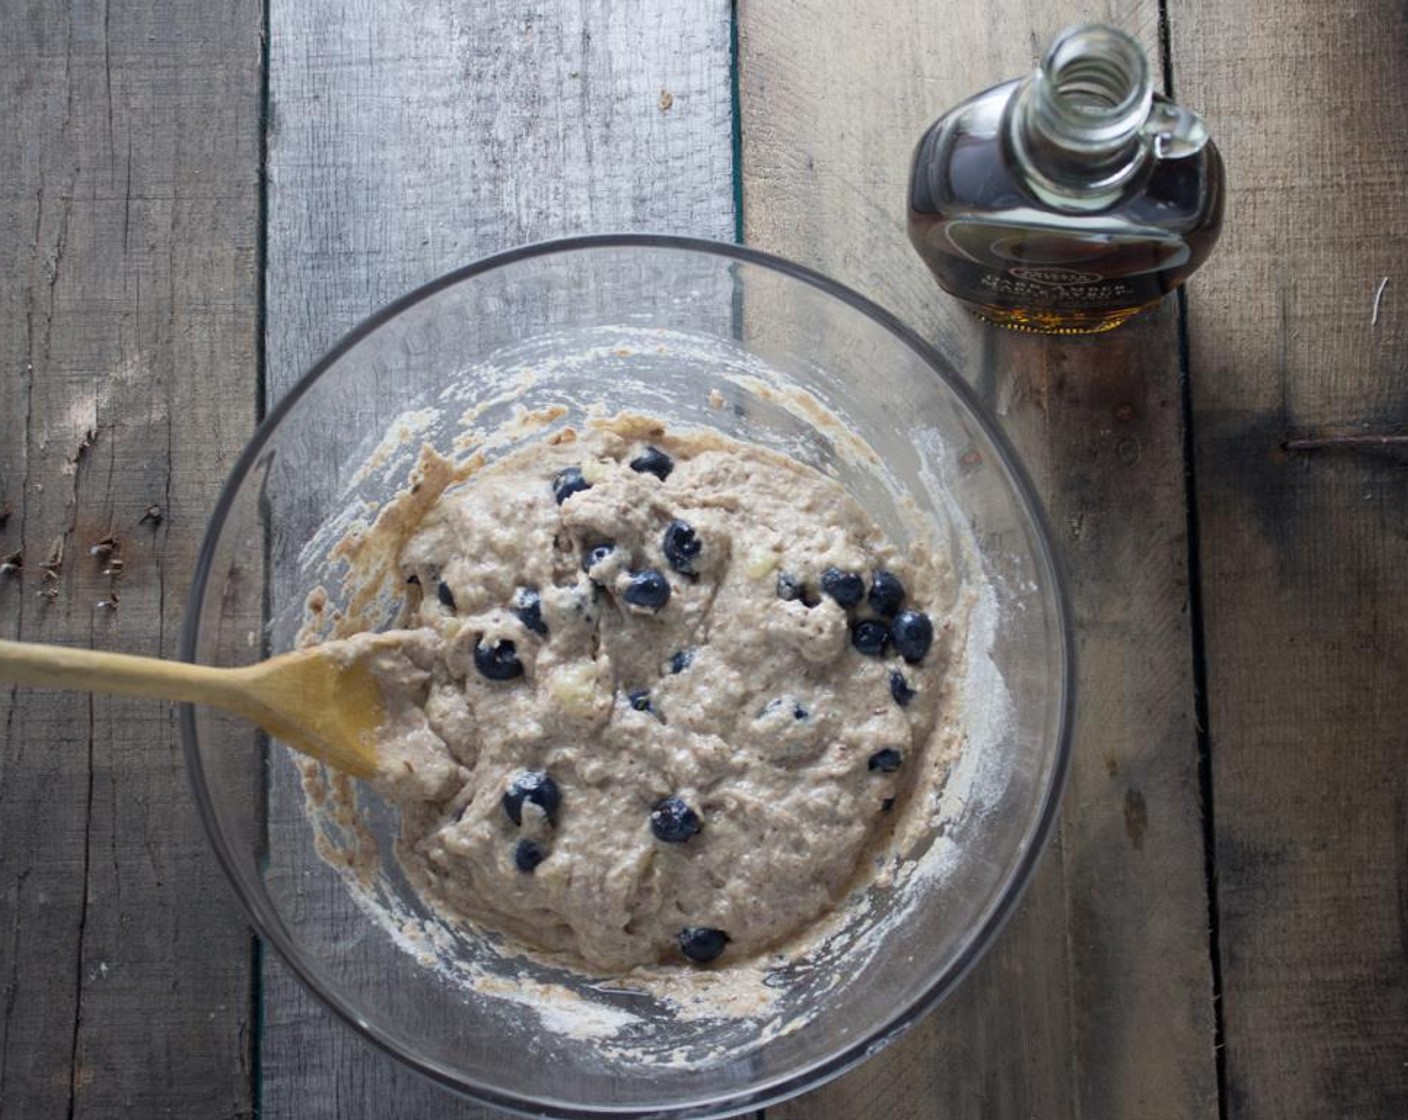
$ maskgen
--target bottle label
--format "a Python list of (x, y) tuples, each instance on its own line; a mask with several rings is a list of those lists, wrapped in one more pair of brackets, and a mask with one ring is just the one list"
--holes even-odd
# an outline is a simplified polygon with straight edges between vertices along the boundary
[(943, 231), (953, 254), (967, 261), (968, 285), (976, 284), (992, 304), (1079, 310), (1147, 303), (1165, 293), (1162, 278), (1188, 260), (1191, 250), (1181, 238), (1155, 230), (1058, 229), (1000, 223), (985, 219), (957, 218), (947, 222)]
[(1056, 309), (1098, 308), (1107, 306), (1121, 306), (1144, 301), (1141, 289), (1126, 281), (1097, 278), (1091, 281), (1055, 285), (1029, 281), (986, 271), (977, 280), (990, 303), (1001, 306), (1008, 304)]
[(1104, 279), (1101, 273), (1081, 271), (1069, 268), (1051, 267), (1013, 267), (1008, 270), (1009, 274), (1020, 280), (1055, 286), (1062, 286), (1097, 283)]

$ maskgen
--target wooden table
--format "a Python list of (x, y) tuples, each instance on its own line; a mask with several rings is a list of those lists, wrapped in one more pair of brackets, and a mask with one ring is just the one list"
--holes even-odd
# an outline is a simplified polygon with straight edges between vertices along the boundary
[[(442, 0), (7, 0), (0, 16), (0, 517), (0, 557), (21, 554), (21, 571), (0, 576), (0, 636), (173, 655), (198, 543), (220, 484), (259, 416), (336, 337), (383, 303), (457, 264), (524, 241), (583, 231), (660, 230), (742, 240), (813, 265), (885, 304), (951, 355), (993, 406), (1039, 480), (1071, 572), (1082, 669), (1075, 763), (1058, 834), (1017, 917), (959, 992), (901, 1042), (833, 1085), (768, 1111), (772, 1120), (1408, 1117), (1408, 400), (1408, 39), (1401, 5), (1379, 0), (1118, 3), (739, 0), (454, 3)], [(487, 1114), (423, 1084), (333, 1022), (253, 938), (199, 831), (169, 710), (153, 703), (4, 692), (0, 698), (0, 1108), (4, 1117), (469, 1117)], [(1206, 115), (1225, 153), (1232, 187), (1224, 242), (1181, 299), (1099, 342), (1033, 340), (984, 329), (935, 288), (904, 239), (907, 157), (924, 124), (962, 96), (1026, 68), (1054, 31), (1089, 16), (1113, 19), (1145, 41), (1177, 97)]]

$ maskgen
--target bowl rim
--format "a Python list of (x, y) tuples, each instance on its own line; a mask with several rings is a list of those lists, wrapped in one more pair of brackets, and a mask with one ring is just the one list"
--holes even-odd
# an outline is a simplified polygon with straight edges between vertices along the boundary
[[(727, 1117), (783, 1101), (831, 1081), (894, 1041), (947, 997), (989, 949), (1023, 897), (1056, 821), (1071, 760), (1077, 676), (1075, 645), (1066, 573), (1042, 502), (1014, 446), (974, 390), (935, 347), (881, 305), (814, 269), (748, 246), (686, 235), (623, 232), (571, 236), (533, 242), (480, 258), (421, 285), (373, 313), (345, 334), (265, 413), (227, 476), (206, 526), (187, 599), (179, 650), (180, 660), (194, 661), (200, 632), (200, 607), (213, 571), (217, 542), (240, 488), (279, 425), (316, 382), (348, 351), (407, 309), (472, 277), (530, 259), (598, 249), (665, 249), (725, 257), (781, 273), (836, 298), (876, 322), (912, 350), (947, 384), (994, 446), (1033, 527), (1037, 561), (1048, 577), (1053, 594), (1061, 681), (1054, 760), (1028, 844), (1009, 870), (992, 906), (950, 965), (891, 1020), (829, 1056), (739, 1092), (680, 1104), (586, 1106), (567, 1101), (514, 1095), (469, 1081), (437, 1063), (408, 1052), (389, 1031), (367, 1019), (337, 993), (324, 990), (277, 914), (248, 892), (208, 792), (197, 742), (194, 705), (179, 704), (179, 729), (189, 777), (201, 821), (225, 875), (260, 938), (270, 942), (301, 985), (356, 1034), (426, 1078), (464, 1097), (521, 1115), (559, 1117), (563, 1120), (663, 1117)], [(256, 1007), (254, 1047), (258, 1048), (263, 1008)], [(253, 999), (258, 991), (257, 976), (251, 982)], [(257, 948), (252, 967), (261, 967)]]

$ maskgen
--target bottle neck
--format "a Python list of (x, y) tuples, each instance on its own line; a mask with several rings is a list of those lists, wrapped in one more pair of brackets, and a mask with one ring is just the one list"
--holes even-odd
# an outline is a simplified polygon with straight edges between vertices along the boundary
[(1048, 50), (1036, 72), (1020, 86), (1014, 98), (1008, 133), (1016, 160), (1026, 172), (1030, 185), (1046, 201), (1072, 209), (1093, 209), (1108, 204), (1138, 174), (1151, 152), (1143, 131), (1153, 102), (1152, 78), (1146, 56), (1137, 43), (1122, 31), (1102, 25), (1085, 25), (1065, 32)]

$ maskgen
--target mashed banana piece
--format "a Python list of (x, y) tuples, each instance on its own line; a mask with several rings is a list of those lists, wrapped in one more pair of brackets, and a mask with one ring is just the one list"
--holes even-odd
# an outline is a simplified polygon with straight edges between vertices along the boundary
[(600, 973), (620, 973), (641, 965), (741, 960), (795, 939), (870, 872), (907, 800), (942, 772), (930, 750), (945, 710), (951, 591), (941, 556), (899, 557), (864, 510), (834, 481), (779, 454), (714, 435), (668, 434), (662, 425), (623, 432), (604, 426), (583, 434), (567, 432), (514, 453), (445, 491), (406, 537), (399, 563), (412, 589), (401, 650), (378, 661), (392, 716), (379, 752), (384, 761), (377, 788), (401, 804), (400, 862), (435, 909)]

